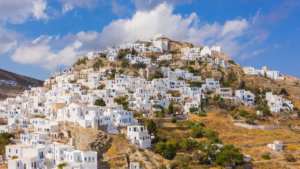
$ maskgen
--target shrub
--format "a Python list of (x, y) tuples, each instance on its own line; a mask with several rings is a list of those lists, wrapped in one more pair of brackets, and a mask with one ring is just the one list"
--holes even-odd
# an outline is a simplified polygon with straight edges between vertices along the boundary
[(172, 123), (176, 123), (176, 119), (174, 118), (172, 118), (171, 121)]
[(181, 122), (177, 122), (174, 124), (178, 127), (183, 127), (183, 123)]
[(166, 165), (162, 164), (163, 165), (160, 165), (159, 169), (167, 169)]
[(292, 154), (286, 154), (285, 157), (286, 161), (291, 162), (295, 162), (296, 160), (293, 156)]
[(105, 88), (105, 84), (102, 84), (96, 88), (99, 90), (103, 90)]
[(97, 62), (96, 61), (93, 65), (93, 68), (97, 68), (101, 65), (102, 61), (101, 59), (98, 59)]
[(62, 163), (58, 165), (58, 169), (63, 169), (64, 166), (67, 166), (67, 163)]
[(256, 110), (262, 110), (266, 107), (264, 107), (260, 105), (258, 105), (257, 107), (256, 105)]
[(124, 140), (126, 139), (126, 135), (127, 134), (123, 133), (119, 136)]
[(250, 114), (245, 110), (240, 110), (239, 113), (239, 115), (244, 117)]
[(270, 110), (268, 108), (264, 108), (262, 111), (264, 115), (269, 116), (267, 115), (271, 115)]
[(198, 114), (199, 117), (204, 117), (208, 115), (204, 112), (204, 111), (200, 111)]
[(184, 78), (180, 76), (179, 78), (178, 76), (178, 80), (184, 80)]
[(130, 64), (129, 61), (123, 58), (122, 60), (121, 58), (121, 67), (124, 68), (129, 67)]
[(254, 125), (255, 124), (253, 119), (248, 119), (244, 121), (247, 122), (245, 123), (252, 125)]
[(190, 82), (190, 87), (201, 87), (203, 83), (201, 82)]
[(12, 159), (16, 159), (20, 157), (17, 156), (12, 156)]
[(234, 147), (233, 145), (224, 145), (221, 149), (220, 147), (221, 152), (218, 153), (216, 158), (215, 162), (220, 165), (225, 166), (231, 163), (238, 163), (236, 164), (242, 163), (243, 159), (244, 159), (244, 155), (240, 153), (239, 154), (239, 149)]
[(171, 160), (175, 157), (176, 153), (176, 151), (169, 149), (167, 149), (162, 152), (162, 156), (167, 159)]
[(262, 155), (262, 158), (266, 160), (270, 160), (272, 158), (268, 155), (270, 154), (266, 154)]
[(268, 105), (266, 104), (268, 104), (268, 100), (264, 100), (264, 104)]
[(198, 110), (198, 108), (196, 107), (192, 107), (188, 109), (191, 111), (189, 112), (194, 112)]
[(133, 113), (133, 117), (141, 117), (141, 113), (140, 113), (136, 111), (134, 112)]
[(78, 65), (82, 64), (86, 65), (86, 59), (80, 61), (76, 64)]
[(158, 72), (160, 73), (157, 73), (152, 76), (147, 80), (149, 81), (153, 81), (151, 80), (156, 79), (163, 78), (163, 77), (162, 73)]
[(102, 99), (104, 98), (99, 98), (101, 99), (97, 99), (94, 104), (94, 105), (101, 106), (106, 106), (106, 104), (104, 100)]

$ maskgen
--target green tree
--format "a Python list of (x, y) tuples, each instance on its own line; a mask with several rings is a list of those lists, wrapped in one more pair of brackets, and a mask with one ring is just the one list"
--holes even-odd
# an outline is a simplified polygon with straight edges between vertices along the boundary
[(156, 124), (153, 119), (150, 119), (147, 123), (147, 129), (150, 135), (151, 137), (151, 135), (155, 135), (157, 132)]
[(271, 113), (269, 109), (268, 108), (264, 108), (262, 111), (265, 116), (267, 116), (271, 115)]
[(168, 108), (168, 112), (169, 114), (173, 114), (174, 112), (174, 108), (172, 104), (169, 104)]
[(162, 156), (167, 159), (172, 160), (176, 155), (176, 151), (169, 149), (167, 149), (162, 152)]
[(136, 53), (134, 47), (132, 47), (131, 55), (135, 55)]
[(184, 78), (180, 76), (179, 75), (178, 80), (184, 80)]
[(124, 58), (122, 59), (121, 60), (121, 66), (122, 68), (126, 68), (129, 67), (130, 64), (129, 61)]
[(219, 101), (221, 98), (221, 96), (219, 95), (215, 95), (213, 98), (214, 101)]
[(155, 152), (160, 153), (162, 153), (166, 148), (166, 143), (162, 141), (160, 141), (156, 144), (155, 148)]
[(104, 98), (99, 98), (101, 99), (97, 99), (94, 104), (94, 105), (101, 106), (106, 106), (106, 104), (104, 100), (102, 99)]
[(159, 169), (167, 169), (166, 165), (162, 164), (163, 165), (160, 165)]
[(208, 139), (209, 140), (213, 141), (214, 142), (219, 142), (218, 135), (217, 131), (216, 131), (212, 129), (208, 128), (204, 130), (204, 137)]
[(102, 84), (96, 88), (99, 90), (101, 90), (105, 88), (105, 84)]
[(220, 165), (225, 166), (231, 163), (235, 162), (237, 164), (243, 163), (242, 162), (244, 158), (244, 155), (239, 152), (239, 148), (236, 148), (232, 145), (226, 145), (221, 148), (220, 149), (221, 152), (217, 153), (217, 156), (215, 162)]
[(187, 139), (182, 139), (179, 144), (180, 147), (183, 152), (185, 152), (189, 149), (190, 145)]

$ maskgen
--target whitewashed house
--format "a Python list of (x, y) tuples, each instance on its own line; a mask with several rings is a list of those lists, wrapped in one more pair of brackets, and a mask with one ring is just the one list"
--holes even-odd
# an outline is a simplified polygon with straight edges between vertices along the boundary
[(148, 131), (146, 126), (140, 125), (134, 125), (132, 126), (127, 126), (127, 137), (128, 139), (132, 144), (137, 145), (142, 148), (144, 149), (151, 148), (151, 139)]
[(255, 96), (252, 92), (251, 94), (251, 91), (240, 90), (236, 90), (235, 92), (235, 96), (239, 97), (241, 101), (242, 102), (246, 105), (250, 105), (250, 106), (254, 105)]
[(269, 106), (271, 111), (274, 112), (280, 112), (280, 111), (285, 109), (292, 110), (293, 108), (293, 103), (292, 105), (291, 101), (285, 101), (281, 96), (273, 95), (272, 96), (272, 92), (267, 92), (266, 95), (266, 99), (268, 102), (268, 106)]

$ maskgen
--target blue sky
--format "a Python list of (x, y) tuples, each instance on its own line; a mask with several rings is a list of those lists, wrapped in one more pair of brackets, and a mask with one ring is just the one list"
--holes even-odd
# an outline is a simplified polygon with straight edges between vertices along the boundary
[(76, 57), (80, 55), (86, 55), (88, 51), (127, 42), (133, 42), (138, 39), (148, 40), (156, 33), (161, 33), (173, 40), (181, 40), (204, 46), (220, 45), (224, 53), (243, 66), (245, 61), (246, 65), (258, 68), (268, 66), (270, 70), (278, 70), (283, 74), (287, 74), (300, 78), (300, 72), (297, 68), (300, 61), (299, 53), (300, 27), (300, 6), (299, 1), (267, 0), (228, 0), (224, 1), (216, 0), (197, 1), (193, 0), (168, 0), (164, 1), (158, 0), (118, 0), (112, 1), (100, 0), (0, 0), (0, 68), (13, 72), (43, 80), (49, 77), (52, 72), (73, 64)]

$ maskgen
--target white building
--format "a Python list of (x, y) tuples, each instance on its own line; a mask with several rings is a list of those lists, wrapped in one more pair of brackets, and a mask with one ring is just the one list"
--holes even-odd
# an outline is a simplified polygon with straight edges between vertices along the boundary
[(201, 88), (204, 89), (208, 89), (206, 90), (220, 88), (220, 86), (219, 81), (216, 81), (212, 78), (207, 78), (206, 80), (206, 84), (202, 84)]
[(274, 144), (268, 144), (267, 146), (275, 150), (275, 151), (282, 152), (283, 148), (284, 145), (282, 141), (274, 141)]
[(268, 102), (268, 106), (269, 106), (271, 111), (274, 112), (280, 112), (282, 110), (287, 109), (292, 110), (293, 108), (293, 103), (292, 105), (291, 101), (285, 101), (281, 96), (273, 95), (272, 96), (272, 92), (267, 92), (266, 95), (266, 99)]
[(127, 126), (127, 137), (130, 142), (135, 145), (137, 145), (142, 148), (144, 149), (149, 148), (151, 148), (151, 139), (148, 131), (146, 127), (147, 126), (139, 125), (134, 125), (132, 126)]
[(157, 62), (159, 62), (163, 60), (171, 60), (172, 58), (172, 54), (166, 54), (168, 55), (163, 55), (159, 56), (159, 59), (158, 57)]
[(250, 106), (254, 105), (254, 103), (255, 95), (249, 91), (241, 90), (236, 90), (235, 92), (235, 96), (239, 97), (244, 104), (246, 105), (250, 105)]
[(228, 69), (230, 67), (227, 65), (227, 61), (219, 58), (215, 58), (215, 64), (218, 65), (219, 65), (224, 68)]

